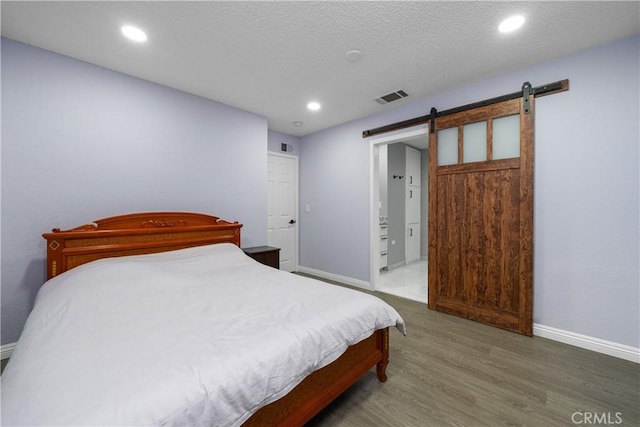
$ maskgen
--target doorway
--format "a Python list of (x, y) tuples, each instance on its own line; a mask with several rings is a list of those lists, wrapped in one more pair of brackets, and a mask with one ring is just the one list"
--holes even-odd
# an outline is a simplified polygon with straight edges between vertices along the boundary
[(428, 175), (427, 171), (428, 159), (428, 134), (425, 125), (410, 130), (383, 137), (372, 139), (370, 147), (371, 173), (371, 281), (373, 289), (421, 302), (427, 304), (427, 251)]
[(297, 221), (298, 215), (298, 157), (284, 154), (268, 153), (268, 199), (267, 240), (269, 246), (280, 248), (280, 269), (289, 272), (296, 271), (298, 266), (298, 231)]

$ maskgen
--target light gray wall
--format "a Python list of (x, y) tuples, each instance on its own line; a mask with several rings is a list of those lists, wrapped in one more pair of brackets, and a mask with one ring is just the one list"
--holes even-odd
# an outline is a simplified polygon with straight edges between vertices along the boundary
[[(404, 262), (406, 258), (406, 226), (405, 222), (406, 214), (406, 178), (400, 180), (392, 178), (394, 174), (406, 177), (406, 149), (407, 145), (401, 142), (386, 145), (386, 148), (393, 153), (393, 165), (388, 166), (396, 172), (389, 175), (387, 182), (392, 191), (389, 197), (394, 205), (389, 207), (393, 214), (389, 216), (389, 262), (390, 266)], [(421, 201), (420, 205), (421, 211), (420, 255), (424, 260), (427, 256), (428, 242), (427, 236), (428, 218), (428, 150), (419, 150), (421, 158)], [(392, 241), (397, 242), (392, 245)]]
[(566, 78), (570, 79), (570, 91), (536, 99), (535, 137), (534, 278), (534, 323), (640, 348), (639, 287), (639, 158), (640, 132), (638, 126), (639, 108), (640, 42), (638, 35), (453, 90), (301, 138), (300, 202), (312, 206), (311, 212), (302, 216), (300, 224), (300, 265), (360, 280), (369, 281), (369, 143), (360, 136), (364, 130), (427, 114), (432, 106), (442, 110), (516, 91), (528, 80), (535, 86)]
[(45, 279), (45, 242), (41, 235), (55, 227), (70, 228), (101, 217), (140, 211), (193, 211), (207, 213), (243, 223), (242, 242), (247, 246), (266, 244), (267, 174), (267, 119), (261, 116), (2, 38), (2, 176), (1, 216), (2, 258), (2, 344), (17, 341), (35, 294)]

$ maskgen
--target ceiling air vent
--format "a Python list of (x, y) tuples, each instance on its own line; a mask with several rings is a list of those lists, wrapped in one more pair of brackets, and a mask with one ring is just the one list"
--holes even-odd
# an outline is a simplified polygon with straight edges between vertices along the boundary
[(399, 90), (394, 92), (387, 94), (375, 99), (375, 101), (381, 104), (385, 104), (404, 98), (410, 96), (403, 90)]

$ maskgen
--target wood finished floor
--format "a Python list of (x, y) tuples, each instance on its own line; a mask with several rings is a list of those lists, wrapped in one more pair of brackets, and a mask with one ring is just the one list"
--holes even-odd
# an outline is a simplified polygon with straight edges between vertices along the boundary
[[(388, 294), (375, 293), (396, 308), (407, 324), (408, 336), (404, 338), (395, 328), (390, 335), (390, 362), (387, 369), (388, 381), (379, 383), (374, 372), (370, 372), (311, 421), (308, 427), (359, 426), (541, 426), (606, 425), (640, 426), (640, 365), (631, 362), (538, 337), (530, 338), (430, 310), (424, 304)], [(587, 416), (589, 420), (606, 421), (597, 423), (585, 423), (585, 413), (596, 414)]]

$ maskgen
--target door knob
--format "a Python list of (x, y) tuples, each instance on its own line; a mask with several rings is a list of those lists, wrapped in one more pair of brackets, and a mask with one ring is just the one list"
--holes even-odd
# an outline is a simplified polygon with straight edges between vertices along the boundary
[(292, 219), (289, 221), (289, 224), (295, 224), (296, 222), (296, 220)]

